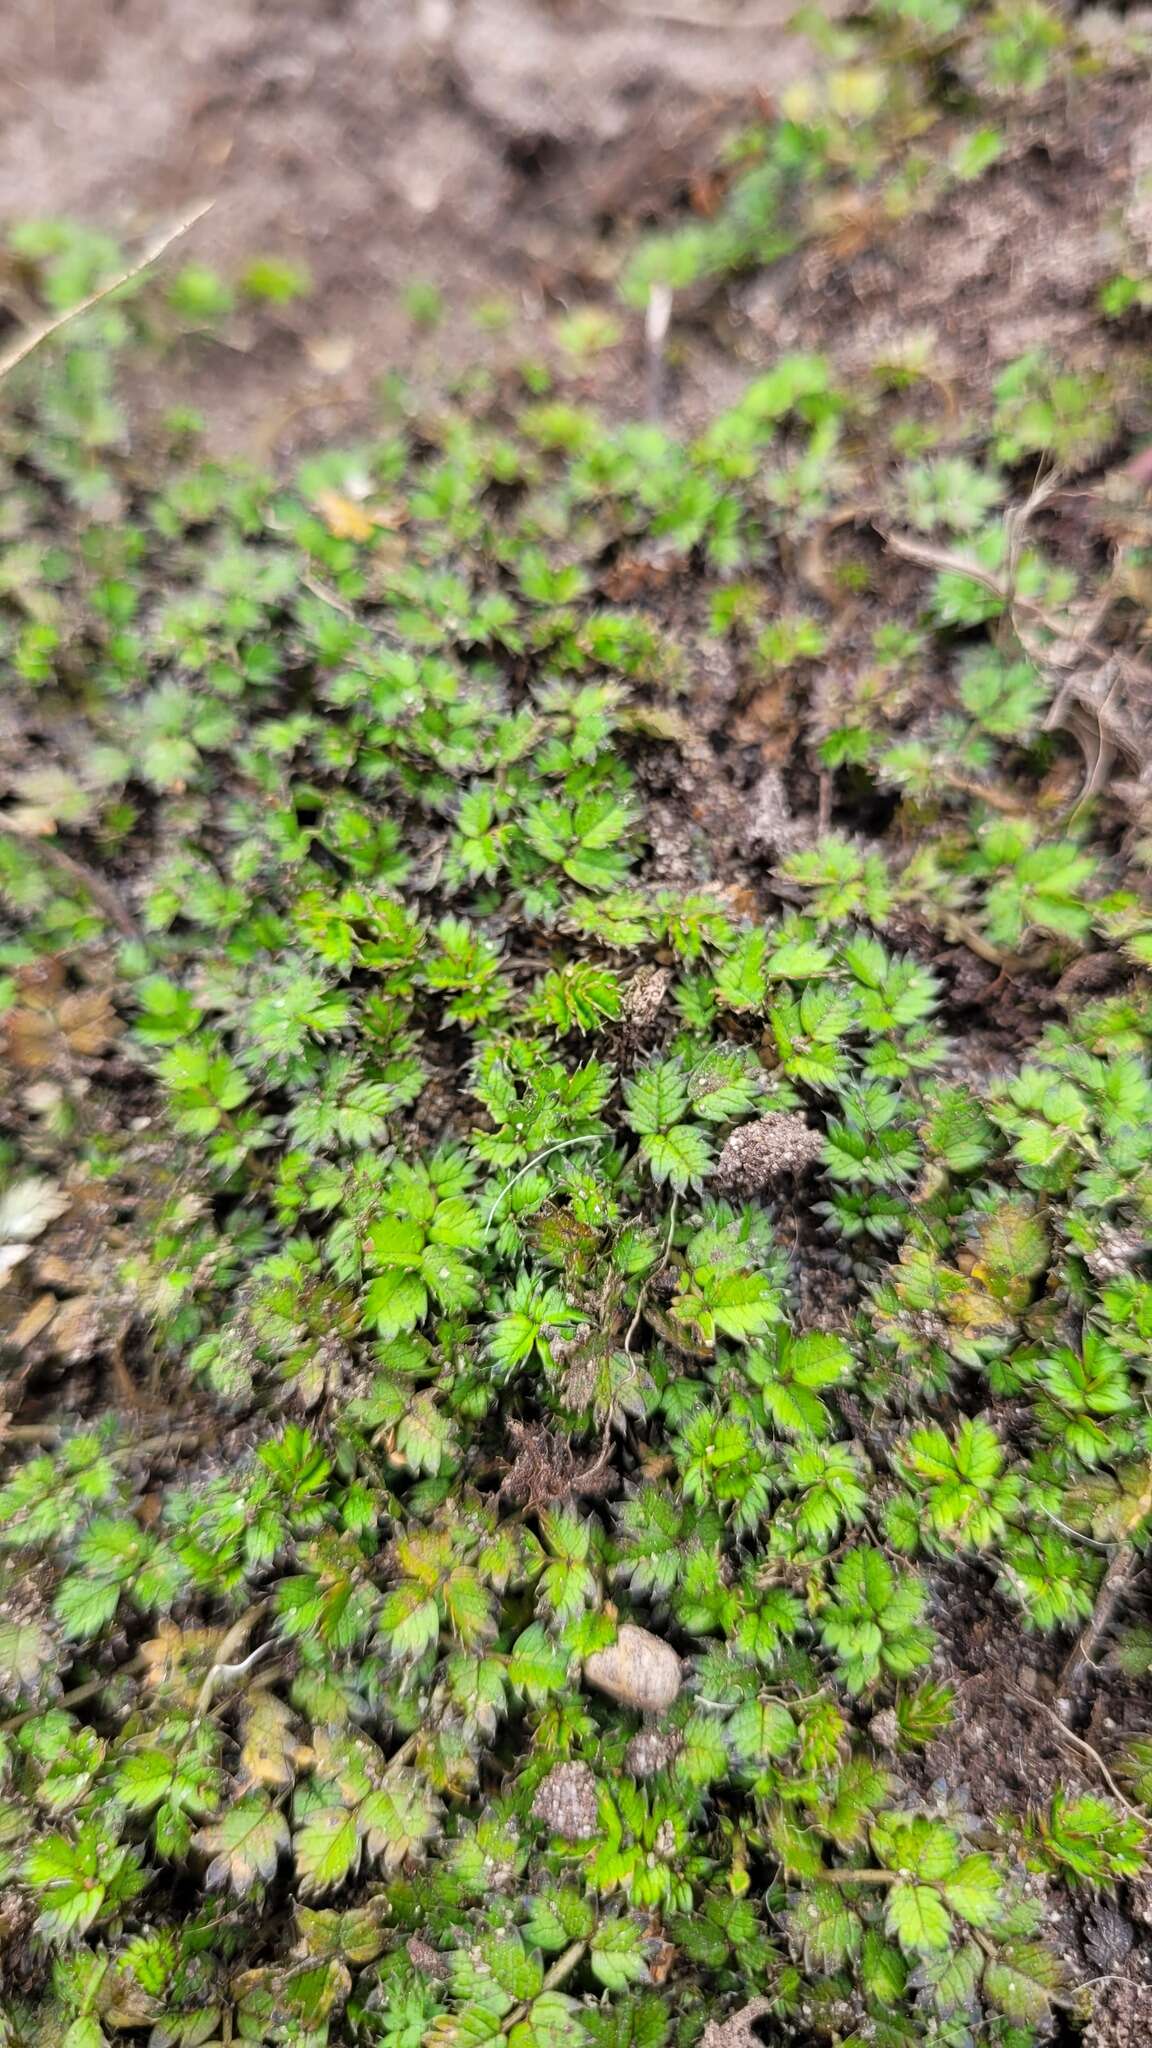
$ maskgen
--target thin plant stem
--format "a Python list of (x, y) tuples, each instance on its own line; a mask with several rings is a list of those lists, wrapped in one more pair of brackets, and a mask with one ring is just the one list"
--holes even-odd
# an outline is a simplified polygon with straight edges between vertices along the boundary
[(154, 265), (173, 243), (185, 236), (210, 210), (214, 202), (209, 199), (150, 239), (135, 262), (101, 285), (76, 304), (22, 335), (0, 358), (0, 381), (5, 378), (46, 342), (64, 328), (93, 309)]

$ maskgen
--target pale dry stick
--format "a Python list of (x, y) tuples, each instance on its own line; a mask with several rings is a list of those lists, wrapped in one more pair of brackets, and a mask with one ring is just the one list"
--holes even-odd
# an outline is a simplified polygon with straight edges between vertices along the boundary
[(1027, 530), (1035, 513), (1060, 491), (1063, 473), (1054, 467), (1045, 473), (1039, 470), (1036, 482), (1027, 498), (1017, 505), (1008, 507), (1003, 520), (1006, 542), (1006, 568), (1010, 595), (1014, 591), (1016, 576)]
[[(544, 1975), (537, 1997), (556, 1988), (570, 1977), (583, 1959), (588, 1947), (587, 1940), (581, 1939), (571, 1944)], [(534, 2000), (525, 2000), (501, 2023), (507, 2032), (527, 2018)]]
[(1110, 1625), (1122, 1597), (1143, 1560), (1132, 1537), (1152, 1512), (1152, 1464), (1145, 1473), (1143, 1490), (1135, 1499), (1126, 1517), (1119, 1543), (1101, 1583), (1092, 1614), (1062, 1669), (1057, 1688), (1057, 1695), (1071, 1704), (1078, 1685), (1086, 1670), (1093, 1665), (1097, 1646)]
[(946, 913), (941, 921), (943, 931), (950, 943), (962, 945), (989, 964), (997, 967), (1003, 973), (1009, 975), (1034, 972), (1050, 958), (1050, 948), (1045, 944), (1040, 944), (1023, 954), (1004, 953), (984, 937), (969, 921)]
[(1114, 1971), (1104, 1973), (1083, 1982), (1075, 1987), (1077, 1993), (1082, 1994), (1104, 1984), (1113, 1983), (1121, 1983), (1134, 1988), (1144, 1988), (1144, 1980), (1138, 1980), (1121, 1972)]
[(66, 877), (81, 888), (125, 937), (140, 941), (144, 934), (110, 883), (67, 852), (50, 838), (21, 833), (0, 821), (0, 835), (24, 849), (42, 855)]
[(960, 794), (978, 799), (993, 809), (1010, 816), (1021, 816), (1026, 806), (1012, 792), (1000, 789), (994, 784), (983, 784), (969, 777), (946, 772), (943, 778), (949, 788)]
[[(1105, 716), (1111, 705), (1120, 677), (1120, 666), (1114, 659), (1112, 663), (1113, 672), (1105, 695), (1099, 704), (1093, 705), (1097, 722), (1096, 745), (1096, 757), (1083, 788), (1069, 814), (1070, 823), (1078, 812), (1097, 794), (1115, 757), (1115, 750), (1105, 729)], [(1066, 690), (1060, 696), (1068, 694)]]
[[(114, 1447), (106, 1454), (113, 1458), (127, 1458), (160, 1453), (184, 1444), (199, 1445), (205, 1440), (204, 1428), (193, 1425), (176, 1425), (162, 1434)], [(68, 1433), (64, 1424), (5, 1424), (0, 1421), (0, 1448), (7, 1444), (41, 1445), (50, 1447), (64, 1441)]]
[[(1013, 592), (1003, 575), (966, 556), (918, 542), (911, 536), (877, 527), (876, 531), (895, 554), (922, 567), (940, 572), (960, 575), (979, 584), (1019, 611), (1029, 614), (1061, 643), (1073, 642), (1078, 652), (1089, 653), (1102, 662), (1109, 660), (1114, 652), (1101, 646), (1095, 639), (1069, 632), (1066, 623), (1037, 601)], [(1152, 683), (1152, 669), (1137, 661), (1129, 661), (1130, 671)]]
[(302, 586), (320, 601), (327, 605), (353, 623), (360, 623), (353, 607), (317, 579), (307, 576), (303, 576), (299, 579)]
[(1111, 1623), (1122, 1598), (1141, 1562), (1141, 1555), (1130, 1541), (1124, 1541), (1119, 1545), (1103, 1578), (1092, 1614), (1061, 1671), (1057, 1689), (1059, 1697), (1071, 1703), (1087, 1671), (1094, 1666), (1096, 1649)]
[(1037, 1503), (1040, 1512), (1062, 1533), (1074, 1542), (1079, 1543), (1104, 1554), (1110, 1556), (1112, 1551), (1112, 1546), (1077, 1529), (1061, 1520), (1048, 1508), (1041, 1503)]
[(232, 1654), (246, 1638), (255, 1624), (267, 1610), (269, 1603), (266, 1599), (251, 1605), (225, 1633), (217, 1646), (213, 1662), (204, 1679), (197, 1699), (192, 1725), (198, 1724), (209, 1710), (218, 1681), (236, 1676), (272, 1645), (263, 1644), (240, 1664), (233, 1665), (229, 1661)]
[(191, 1425), (177, 1425), (156, 1435), (123, 1445), (116, 1446), (107, 1454), (114, 1459), (128, 1459), (174, 1452), (180, 1446), (202, 1447), (207, 1440), (207, 1433), (203, 1426)]
[(1111, 1794), (1130, 1816), (1147, 1825), (1147, 1815), (1128, 1800), (1120, 1790), (1104, 1759), (1092, 1745), (1065, 1725), (1056, 1711), (1045, 1701), (1036, 1699), (1009, 1682), (1007, 1688), (1010, 1694), (1029, 1708), (1041, 1707), (1057, 1728), (1063, 1741), (1083, 1753), (1095, 1764)]
[[(957, 574), (976, 582), (1007, 602), (1012, 600), (1011, 590), (1003, 575), (972, 558), (950, 550), (933, 547), (908, 535), (876, 526), (879, 536), (893, 552), (919, 566), (939, 572)], [(1017, 598), (1021, 606), (1043, 617), (1043, 609), (1032, 600)]]
[(690, 7), (674, 7), (665, 0), (615, 0), (618, 11), (633, 18), (676, 28), (748, 34), (779, 30), (780, 22), (775, 12), (742, 14), (728, 9), (718, 10)]
[(64, 327), (86, 314), (155, 264), (171, 245), (189, 232), (210, 210), (215, 201), (208, 200), (148, 242), (137, 260), (114, 277), (98, 287), (81, 301), (27, 333), (0, 358), (0, 382), (35, 351)]
[[(1029, 497), (1017, 506), (1009, 508), (1004, 517), (1004, 526), (1007, 542), (1007, 596), (1010, 607), (1021, 602), (1015, 589), (1016, 575), (1027, 529), (1035, 512), (1056, 498), (1091, 494), (1069, 493), (1063, 489), (1064, 472), (1054, 467), (1038, 479)], [(1105, 650), (1095, 644), (1095, 637), (1118, 598), (1116, 568), (1113, 560), (1113, 566), (1087, 611), (1081, 627), (1069, 635), (1058, 623), (1045, 618), (1041, 621), (1073, 650), (1076, 660), (1083, 652), (1092, 652), (1099, 660), (1108, 658)], [(1059, 703), (1059, 697), (1049, 713), (1049, 726)]]
[(0, 1421), (0, 1448), (7, 1443), (52, 1446), (62, 1441), (66, 1432), (60, 1424), (35, 1424), (15, 1425)]
[[(1097, 727), (1096, 759), (1088, 764), (1087, 779), (1072, 809), (1073, 816), (1100, 788), (1115, 751), (1104, 721), (1122, 673), (1152, 687), (1152, 668), (1130, 655), (1119, 655), (1094, 638), (1114, 599), (1110, 581), (1080, 627), (1069, 631), (1066, 622), (1053, 615), (1044, 605), (1021, 595), (1014, 587), (1013, 547), (1018, 553), (1022, 522), (1049, 493), (1041, 485), (1009, 521), (1009, 574), (1006, 578), (968, 557), (927, 546), (907, 535), (876, 529), (893, 552), (925, 568), (962, 575), (990, 590), (1005, 603), (1025, 653), (1039, 664), (1060, 669), (1072, 669), (1085, 654), (1113, 672), (1107, 693), (1099, 705), (1086, 698), (1084, 707), (1094, 711)], [(1060, 647), (1072, 649), (1072, 657), (1055, 660), (1052, 651), (1032, 644), (1014, 615), (1019, 612), (1033, 619)], [(1063, 682), (1046, 717), (1046, 729), (1051, 730), (1063, 721), (1065, 705), (1073, 691), (1071, 681)]]

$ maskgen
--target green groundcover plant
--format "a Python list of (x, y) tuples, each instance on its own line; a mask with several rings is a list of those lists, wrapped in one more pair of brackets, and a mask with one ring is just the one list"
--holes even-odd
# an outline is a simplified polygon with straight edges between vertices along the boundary
[[(1093, 1892), (1118, 1896), (1147, 1869), (1148, 1741), (1094, 1768), (1081, 1749), (1027, 1810), (975, 1812), (945, 1740), (959, 1710), (946, 1592), (957, 1581), (1058, 1665), (1145, 1536), (1152, 1503), (1152, 1041), (1146, 841), (1117, 832), (1049, 713), (1060, 686), (1034, 622), (1085, 597), (1082, 571), (1013, 526), (1021, 463), (1040, 450), (1085, 465), (1116, 430), (1125, 391), (1034, 355), (910, 457), (900, 409), (843, 384), (823, 355), (785, 355), (695, 439), (601, 420), (563, 395), (474, 393), (432, 418), (409, 408), (375, 444), (306, 460), (291, 483), (202, 459), (193, 420), (172, 419), (149, 479), (126, 459), (117, 359), (164, 344), (166, 319), (227, 320), (236, 294), (196, 266), (162, 300), (111, 299), (14, 386), (1, 431), (3, 654), (10, 681), (0, 971), (12, 1113), (0, 1156), (0, 1261), (27, 1355), (80, 1292), (110, 1384), (12, 1426), (0, 1482), (0, 2041), (8, 2048), (366, 2043), (412, 2048), (664, 2048), (752, 2007), (765, 2039), (1028, 2048), (1089, 2010), (1050, 1926)], [(762, 859), (715, 843), (692, 705), (718, 649), (762, 688), (820, 667), (836, 623), (773, 601), (787, 552), (874, 486), (878, 518), (941, 558), (888, 605), (889, 558), (855, 556), (845, 586), (870, 607), (864, 656), (810, 690), (811, 828)], [(863, 177), (882, 143), (879, 100), (774, 127), (754, 191), (737, 186), (719, 267), (772, 258), (756, 223), (800, 178), (842, 177), (850, 113)], [(1062, 53), (1054, 15), (984, 16), (973, 60), (986, 93), (1034, 92)], [(948, 964), (961, 946), (992, 984), (1028, 975), (1046, 997), (1030, 1028), (969, 1044)], [(51, 222), (21, 235), (49, 303), (74, 303), (120, 260), (100, 238)], [(960, 7), (888, 6), (887, 29), (936, 49)], [(676, 591), (614, 599), (609, 570), (652, 550)], [(976, 178), (997, 156), (979, 125), (938, 176)], [(242, 288), (276, 301), (305, 282), (269, 259)], [(667, 853), (668, 807), (679, 799), (687, 851)]]

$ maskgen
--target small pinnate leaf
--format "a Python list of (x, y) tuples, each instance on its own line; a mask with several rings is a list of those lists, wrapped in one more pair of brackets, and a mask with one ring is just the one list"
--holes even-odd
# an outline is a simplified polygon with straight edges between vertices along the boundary
[(580, 2007), (577, 2000), (558, 1991), (548, 1991), (540, 1994), (534, 2001), (525, 2019), (513, 2027), (508, 2036), (508, 2048), (578, 2048), (588, 2038), (580, 2020)]
[(50, 1632), (40, 1620), (0, 1621), (0, 1693), (12, 1699), (35, 1694), (51, 1674), (56, 1662), (56, 1650)]
[(899, 1883), (890, 1890), (884, 1923), (905, 1951), (912, 1954), (946, 1948), (951, 1938), (951, 1920), (938, 1891), (926, 1884)]
[(628, 1984), (643, 1981), (648, 1973), (644, 1952), (645, 1938), (643, 1929), (633, 1920), (614, 1919), (602, 1922), (591, 1941), (590, 1962), (593, 1975), (609, 1992), (621, 1992)]
[(396, 1870), (438, 1830), (439, 1804), (415, 1770), (392, 1770), (383, 1786), (369, 1794), (358, 1810), (357, 1821), (364, 1834), (368, 1853), (381, 1859), (386, 1871)]
[(358, 1860), (359, 1839), (355, 1814), (342, 1807), (319, 1807), (310, 1814), (293, 1838), (293, 1851), (301, 1892), (311, 1896), (333, 1889), (344, 1881)]
[(641, 1141), (641, 1154), (648, 1166), (654, 1180), (659, 1184), (667, 1183), (680, 1191), (701, 1180), (707, 1171), (711, 1160), (710, 1146), (706, 1133), (695, 1126), (678, 1123), (665, 1131), (646, 1135)]
[(1059, 1961), (1052, 1951), (1035, 1942), (1015, 1941), (1006, 1944), (986, 1962), (983, 1977), (983, 1988), (990, 2002), (1016, 2026), (1031, 2027), (1042, 2023), (1051, 2012), (1051, 1993), (1059, 1991), (1063, 1981), (1063, 1972)]
[(255, 1793), (242, 1797), (215, 1822), (199, 1831), (194, 1845), (209, 1861), (204, 1880), (209, 1891), (229, 1888), (242, 1897), (257, 1885), (271, 1882), (279, 1858), (289, 1848), (289, 1831), (284, 1815), (263, 1796)]
[(291, 1711), (277, 1696), (262, 1687), (248, 1694), (245, 1706), (240, 1762), (241, 1777), (245, 1784), (279, 1790), (293, 1783), (300, 1747), (293, 1733), (295, 1721)]

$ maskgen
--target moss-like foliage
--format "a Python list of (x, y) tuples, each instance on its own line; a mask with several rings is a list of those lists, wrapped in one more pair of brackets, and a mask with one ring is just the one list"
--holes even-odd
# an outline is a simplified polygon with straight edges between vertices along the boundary
[[(1080, 468), (1140, 421), (1140, 386), (1027, 357), (967, 417), (917, 375), (849, 385), (820, 354), (786, 355), (696, 439), (492, 393), (303, 468), (291, 486), (198, 460), (177, 433), (163, 476), (144, 483), (124, 455), (113, 381), (118, 349), (142, 347), (140, 303), (94, 315), (16, 389), (3, 424), (7, 802), (0, 824), (9, 1107), (0, 1230), (16, 1357), (1, 1504), (0, 1935), (4, 2044), (382, 2043), (389, 2048), (663, 2048), (743, 2011), (804, 2041), (1027, 2045), (1085, 2006), (1046, 1935), (1061, 1887), (1115, 1889), (1144, 1869), (1147, 1779), (1147, 1741), (1100, 1776), (1070, 1747), (1065, 1781), (1015, 1812), (974, 1812), (930, 1749), (952, 1722), (963, 1663), (948, 1585), (1065, 1655), (1144, 1540), (1152, 1501), (1152, 997), (1142, 821), (1085, 762), (1065, 655), (1069, 622), (1092, 613), (1122, 686), (1137, 610), (1100, 612), (1093, 572), (1029, 494), (1038, 449)], [(991, 19), (976, 52), (991, 91), (1059, 58), (1036, 6)], [(773, 194), (798, 159), (835, 189), (841, 128), (821, 110), (772, 131)], [(67, 302), (116, 258), (60, 228), (29, 245)], [(755, 717), (793, 723), (788, 788), (760, 759)], [(952, 141), (938, 176), (976, 178), (996, 153)], [(885, 10), (947, 40), (959, 7)], [(52, 1360), (79, 1371), (53, 1406)]]

